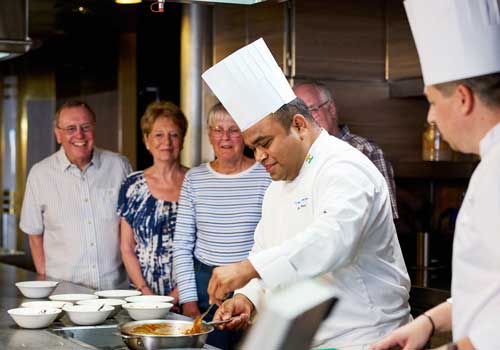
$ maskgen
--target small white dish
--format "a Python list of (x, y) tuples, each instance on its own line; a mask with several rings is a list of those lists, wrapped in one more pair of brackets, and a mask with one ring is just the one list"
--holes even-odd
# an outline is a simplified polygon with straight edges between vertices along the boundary
[(50, 295), (57, 286), (59, 282), (55, 281), (24, 281), (15, 283), (16, 287), (20, 290), (23, 295), (28, 298), (45, 298)]
[(56, 295), (51, 295), (50, 294), (49, 299), (55, 301), (61, 301), (75, 303), (78, 301), (83, 300), (96, 299), (99, 297), (98, 296), (91, 294), (58, 294)]
[(8, 310), (9, 315), (13, 318), (17, 325), (23, 328), (33, 329), (44, 328), (49, 326), (57, 317), (62, 311), (61, 309), (53, 308), (22, 308), (17, 308)]
[(94, 293), (96, 295), (102, 298), (123, 299), (134, 296), (139, 296), (142, 294), (140, 291), (134, 290), (130, 290), (122, 289), (120, 290), (108, 290), (98, 291)]
[(77, 302), (77, 305), (93, 305), (93, 306), (97, 305), (99, 306), (103, 304), (108, 305), (114, 306), (114, 310), (108, 315), (108, 318), (114, 317), (122, 308), (122, 304), (126, 304), (126, 300), (120, 299), (102, 298), (104, 299), (96, 299), (82, 300)]
[(168, 303), (173, 302), (174, 298), (170, 296), (152, 295), (142, 295), (138, 296), (134, 296), (125, 298), (125, 300), (129, 303)]
[(121, 306), (128, 311), (130, 317), (135, 320), (161, 319), (165, 317), (168, 312), (173, 305), (174, 304), (168, 303), (128, 303)]
[(94, 305), (72, 305), (66, 306), (62, 309), (68, 314), (68, 316), (73, 323), (79, 325), (96, 325), (104, 322), (109, 315), (114, 309), (114, 306), (99, 304)]
[[(72, 305), (72, 303), (70, 302), (54, 301), (34, 301), (30, 302), (26, 302), (21, 304), (21, 307), (26, 308), (37, 308), (42, 309), (53, 308), (62, 309), (66, 305)], [(64, 314), (64, 312), (60, 312), (57, 317), (56, 320), (60, 319)]]

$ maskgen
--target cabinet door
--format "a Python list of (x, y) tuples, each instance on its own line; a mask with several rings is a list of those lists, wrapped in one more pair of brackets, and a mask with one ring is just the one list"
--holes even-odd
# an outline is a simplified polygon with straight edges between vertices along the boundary
[(296, 77), (300, 78), (356, 80), (383, 80), (385, 76), (385, 2), (380, 0), (325, 1), (321, 0), (297, 0), (295, 12), (296, 24)]
[(397, 80), (421, 77), (421, 71), (417, 52), (409, 24), (402, 1), (398, 0), (387, 0), (387, 26), (388, 64), (388, 76), (389, 80)]
[(218, 62), (236, 50), (262, 37), (266, 42), (278, 64), (283, 68), (284, 57), (285, 27), (285, 9), (286, 3), (281, 3), (271, 2), (248, 6), (216, 6), (214, 9), (214, 63)]

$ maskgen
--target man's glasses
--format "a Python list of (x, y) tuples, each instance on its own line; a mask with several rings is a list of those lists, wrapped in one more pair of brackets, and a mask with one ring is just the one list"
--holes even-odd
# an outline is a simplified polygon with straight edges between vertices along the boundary
[(87, 124), (76, 125), (72, 125), (65, 127), (61, 127), (57, 126), (58, 129), (62, 130), (65, 134), (70, 135), (71, 135), (75, 134), (78, 130), (79, 129), (84, 133), (88, 133), (92, 131), (94, 126), (93, 123), (85, 123)]
[(320, 109), (327, 105), (330, 101), (328, 98), (326, 101), (317, 106), (313, 106), (309, 107), (308, 108), (311, 114), (313, 114), (319, 112)]
[(236, 128), (230, 128), (226, 130), (220, 127), (210, 127), (210, 131), (211, 131), (213, 137), (217, 139), (221, 139), (226, 132), (230, 138), (237, 138), (241, 136), (241, 132), (240, 129)]

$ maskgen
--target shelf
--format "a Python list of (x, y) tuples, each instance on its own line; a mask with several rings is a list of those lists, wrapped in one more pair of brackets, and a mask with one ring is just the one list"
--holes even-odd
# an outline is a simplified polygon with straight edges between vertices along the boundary
[(395, 178), (434, 179), (469, 179), (478, 163), (477, 161), (441, 161), (437, 162), (427, 161), (394, 161), (392, 164), (394, 170)]

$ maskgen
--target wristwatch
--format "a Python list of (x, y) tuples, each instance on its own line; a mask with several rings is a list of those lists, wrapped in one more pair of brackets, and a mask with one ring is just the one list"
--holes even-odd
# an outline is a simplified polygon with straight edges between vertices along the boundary
[(457, 344), (453, 342), (451, 342), (447, 344), (446, 350), (459, 350), (459, 349)]

